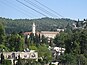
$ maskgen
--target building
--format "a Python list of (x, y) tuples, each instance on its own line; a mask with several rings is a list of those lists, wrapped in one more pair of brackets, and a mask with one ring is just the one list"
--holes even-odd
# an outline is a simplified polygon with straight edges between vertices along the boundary
[(64, 33), (64, 29), (57, 29), (58, 33), (59, 32), (63, 31)]
[(42, 36), (43, 34), (46, 38), (50, 39), (50, 38), (54, 39), (57, 34), (59, 34), (60, 31), (64, 31), (64, 29), (57, 29), (57, 31), (46, 31), (36, 32), (36, 27), (35, 23), (33, 23), (32, 28), (32, 32), (25, 32), (24, 35), (27, 35), (27, 38), (29, 38), (29, 35), (32, 33), (33, 33), (35, 37), (35, 34), (40, 35), (41, 38)]
[(87, 20), (84, 19), (83, 21), (79, 21), (79, 20), (74, 22), (72, 25), (73, 27), (73, 29), (85, 29), (87, 25)]
[(59, 58), (61, 54), (64, 54), (65, 50), (65, 48), (59, 47), (53, 47), (52, 50), (52, 56), (53, 56), (52, 60), (52, 64), (57, 65), (59, 64)]
[(55, 50), (54, 56), (56, 53), (56, 51), (58, 55), (63, 54), (64, 54), (65, 50), (65, 48), (58, 47), (54, 47), (53, 50), (54, 52)]
[[(17, 60), (19, 55), (21, 59), (35, 59), (37, 62), (38, 58), (38, 52), (36, 52), (32, 50), (28, 52), (3, 52), (4, 58), (4, 59), (9, 60), (11, 60), (12, 64), (13, 65), (13, 61), (14, 59), (16, 64)], [(1, 56), (1, 52), (0, 54)]]
[(44, 35), (46, 38), (50, 38), (54, 39), (54, 38), (58, 33), (59, 35), (59, 32), (47, 31), (41, 31), (40, 34), (40, 36)]

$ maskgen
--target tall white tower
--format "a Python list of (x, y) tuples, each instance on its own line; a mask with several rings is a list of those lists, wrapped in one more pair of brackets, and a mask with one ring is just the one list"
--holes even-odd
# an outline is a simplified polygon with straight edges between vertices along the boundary
[(35, 37), (35, 33), (36, 27), (34, 21), (32, 27), (32, 32), (34, 35)]

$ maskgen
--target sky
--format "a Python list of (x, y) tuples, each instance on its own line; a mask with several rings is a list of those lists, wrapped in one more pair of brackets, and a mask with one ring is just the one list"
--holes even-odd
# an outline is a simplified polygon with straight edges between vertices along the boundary
[[(2, 17), (14, 19), (26, 19), (24, 18), (29, 19), (33, 19), (45, 17), (56, 18), (68, 18), (76, 20), (81, 19), (81, 20), (85, 18), (86, 20), (87, 18), (87, 0), (36, 0), (39, 2), (44, 5), (47, 6), (45, 7), (43, 6), (38, 3), (34, 0), (24, 0), (26, 1), (22, 0), (17, 0), (19, 1), (25, 4), (25, 5), (24, 5), (20, 3), (15, 0), (0, 0), (0, 17)], [(50, 11), (49, 9), (45, 8), (47, 7), (51, 9)], [(35, 10), (33, 10), (29, 8), (33, 8)], [(57, 13), (52, 12), (55, 11)], [(28, 6), (25, 6), (26, 4)], [(51, 11), (52, 9), (53, 11)]]

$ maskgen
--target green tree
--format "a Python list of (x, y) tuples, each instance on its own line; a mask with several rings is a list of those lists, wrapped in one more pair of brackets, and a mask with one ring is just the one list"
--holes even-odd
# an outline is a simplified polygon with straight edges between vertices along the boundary
[(48, 42), (47, 37), (46, 39), (44, 35), (42, 35), (41, 41), (42, 39), (41, 43), (46, 43), (47, 45)]
[(5, 42), (5, 30), (4, 26), (0, 23), (0, 44), (6, 43)]
[(39, 44), (40, 43), (40, 39), (39, 35), (35, 34), (34, 39), (34, 43)]
[(33, 43), (34, 41), (34, 34), (32, 32), (30, 35), (30, 43)]
[(87, 48), (87, 31), (86, 30), (82, 30), (80, 34), (80, 38), (79, 36), (80, 40), (79, 38), (80, 44), (81, 48), (80, 46), (81, 54), (83, 54), (83, 53), (87, 54), (87, 50), (86, 52)]
[(59, 59), (61, 60), (59, 62), (63, 65), (77, 65), (76, 58), (77, 57), (72, 54), (71, 53), (67, 54), (61, 55)]
[(1, 64), (5, 63), (4, 62), (4, 56), (2, 52), (1, 54)]
[(65, 32), (69, 33), (67, 34), (72, 33), (72, 26), (68, 23), (66, 27)]
[(80, 52), (80, 45), (79, 38), (79, 34), (80, 33), (76, 32), (72, 34), (68, 36), (68, 37), (65, 41), (65, 46), (66, 50), (65, 51), (66, 53), (70, 53), (79, 54)]
[(56, 35), (56, 37), (55, 37), (53, 42), (57, 45), (55, 46), (64, 47), (65, 47), (65, 40), (67, 39), (68, 35), (67, 33), (61, 32), (61, 33)]
[(38, 50), (35, 44), (34, 43), (31, 45), (29, 45), (29, 49), (32, 50), (36, 50), (37, 51)]
[(77, 64), (80, 65), (87, 65), (87, 58), (82, 54), (78, 55), (77, 56)]
[(23, 51), (24, 47), (24, 38), (23, 38), (20, 36), (19, 36), (17, 41), (17, 45), (15, 46), (15, 50), (18, 51)]
[(40, 59), (41, 57), (44, 62), (45, 63), (50, 62), (52, 60), (52, 56), (51, 52), (48, 48), (46, 44), (40, 44), (42, 45), (38, 46), (38, 52)]
[(24, 38), (22, 37), (18, 34), (10, 34), (12, 35), (8, 38), (9, 48), (11, 51), (22, 51), (24, 48)]
[(0, 44), (0, 52), (6, 51), (5, 52), (9, 51), (9, 48), (2, 44)]
[(3, 64), (1, 65), (12, 65), (10, 60), (4, 60)]

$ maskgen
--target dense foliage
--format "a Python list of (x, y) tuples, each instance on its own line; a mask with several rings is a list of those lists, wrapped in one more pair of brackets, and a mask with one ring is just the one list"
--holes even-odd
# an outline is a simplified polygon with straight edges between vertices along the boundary
[(48, 17), (44, 18), (38, 19), (17, 19), (11, 20), (13, 19), (1, 18), (0, 16), (0, 22), (1, 22), (5, 25), (6, 33), (11, 33), (15, 31), (15, 32), (26, 31), (31, 31), (32, 29), (32, 23), (35, 22), (37, 29), (37, 31), (48, 30), (56, 30), (58, 28), (65, 28), (67, 25), (68, 24), (72, 25), (70, 24), (74, 22), (74, 20), (66, 19), (62, 19), (64, 18), (60, 19), (46, 18)]
[(55, 40), (54, 38), (54, 42), (57, 46), (61, 47), (65, 47), (66, 50), (65, 51), (64, 55), (61, 55), (59, 59), (58, 59), (61, 64), (68, 65), (87, 65), (87, 61), (86, 63), (87, 59), (87, 29), (82, 29), (84, 30), (80, 29), (82, 30), (72, 30), (72, 32), (71, 33), (61, 32), (60, 35), (56, 35)]
[[(51, 41), (51, 46), (55, 44), (55, 46), (62, 47), (64, 47), (66, 49), (64, 54), (61, 54), (57, 59), (56, 57), (56, 61), (58, 61), (60, 65), (87, 65), (87, 29), (79, 29), (73, 30), (70, 28), (68, 27), (70, 27), (68, 23), (69, 23), (69, 22), (65, 24), (65, 23), (62, 23), (63, 22), (65, 21), (65, 22), (67, 21), (65, 20), (70, 21), (69, 19), (57, 19), (44, 18), (35, 20), (21, 19), (15, 20), (0, 18), (0, 22), (3, 22), (1, 23), (0, 24), (0, 50), (1, 52), (14, 51), (24, 51), (24, 49), (29, 48), (30, 50), (32, 50), (30, 49), (35, 50), (39, 53), (39, 57), (38, 61), (32, 60), (33, 59), (24, 60), (26, 59), (21, 59), (19, 55), (19, 58), (17, 64), (18, 65), (43, 65), (48, 63), (52, 61), (52, 55), (51, 50), (48, 49), (49, 44), (48, 44), (47, 40), (48, 39), (43, 36), (41, 38), (37, 35), (34, 36), (32, 33), (30, 36), (30, 38), (25, 37), (22, 33), (23, 32), (16, 33), (19, 31), (27, 31), (31, 30), (31, 27), (30, 28), (29, 25), (31, 26), (32, 23), (33, 22), (39, 23), (37, 24), (42, 27), (38, 27), (39, 30), (52, 30), (53, 25), (54, 24), (56, 24), (56, 26), (60, 27), (62, 26), (59, 26), (63, 24), (64, 28), (67, 24), (67, 30), (66, 28), (65, 32), (60, 32), (60, 34), (55, 37), (53, 41), (53, 44)], [(1, 65), (9, 65), (12, 63), (8, 60), (5, 60), (3, 56), (3, 54), (1, 54)], [(7, 30), (6, 32), (10, 33), (11, 34), (7, 34), (6, 35), (5, 30)], [(62, 21), (61, 23), (60, 25), (58, 21)], [(55, 23), (51, 21), (55, 20)], [(52, 25), (51, 28), (50, 25), (51, 25)], [(45, 27), (48, 26), (50, 27)], [(46, 25), (44, 26), (42, 25)], [(37, 22), (38, 21), (40, 22)], [(42, 22), (43, 21), (45, 22)]]

